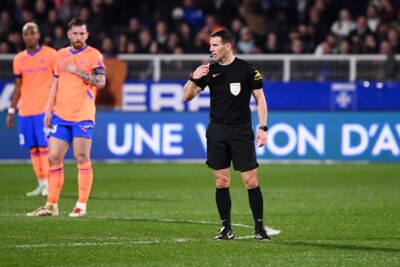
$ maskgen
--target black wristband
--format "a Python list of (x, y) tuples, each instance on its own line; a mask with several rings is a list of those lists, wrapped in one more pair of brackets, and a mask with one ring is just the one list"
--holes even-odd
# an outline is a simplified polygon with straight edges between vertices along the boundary
[(191, 81), (196, 84), (197, 84), (197, 82), (201, 79), (197, 79), (193, 78), (193, 73), (191, 73), (189, 79)]
[(257, 129), (265, 131), (266, 133), (268, 130), (268, 126), (259, 126), (259, 128)]

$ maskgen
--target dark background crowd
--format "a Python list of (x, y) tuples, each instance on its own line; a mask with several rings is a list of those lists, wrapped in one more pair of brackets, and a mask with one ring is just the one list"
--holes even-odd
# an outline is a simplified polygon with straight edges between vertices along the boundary
[(229, 29), (236, 38), (236, 49), (238, 53), (247, 54), (379, 54), (400, 53), (400, 0), (230, 0), (199, 1), (193, 0), (147, 0), (143, 1), (127, 0), (0, 0), (0, 53), (15, 53), (24, 49), (21, 33), (22, 24), (33, 20), (39, 25), (42, 36), (42, 42), (57, 49), (68, 45), (66, 34), (66, 25), (72, 17), (79, 16), (87, 22), (90, 34), (89, 43), (98, 48), (107, 56), (114, 56), (121, 53), (138, 54), (155, 54), (208, 53), (209, 34), (223, 27)]

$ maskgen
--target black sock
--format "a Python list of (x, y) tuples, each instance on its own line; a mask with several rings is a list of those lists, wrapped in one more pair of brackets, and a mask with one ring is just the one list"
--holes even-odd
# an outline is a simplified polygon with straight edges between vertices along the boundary
[(231, 212), (231, 200), (229, 190), (229, 188), (216, 188), (216, 196), (215, 194), (216, 203), (221, 220), (224, 227), (231, 228), (231, 220), (230, 216)]
[(263, 226), (263, 196), (259, 186), (256, 186), (258, 187), (252, 189), (248, 189), (249, 202), (252, 212), (255, 224), (256, 227), (260, 227)]

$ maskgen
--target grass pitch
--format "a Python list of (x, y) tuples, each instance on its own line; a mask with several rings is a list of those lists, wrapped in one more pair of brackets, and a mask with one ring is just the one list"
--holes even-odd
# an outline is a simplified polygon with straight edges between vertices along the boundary
[(75, 165), (66, 165), (65, 181), (60, 201), (60, 216), (52, 218), (26, 218), (25, 213), (45, 204), (45, 197), (25, 197), (25, 192), (33, 189), (35, 183), (30, 164), (0, 164), (0, 266), (210, 266), (400, 266), (400, 166), (395, 164), (374, 164), (294, 165), (264, 164), (259, 169), (259, 179), (264, 196), (266, 225), (284, 231), (270, 241), (257, 241), (253, 239), (252, 216), (248, 205), (247, 192), (242, 184), (238, 173), (233, 173), (231, 189), (233, 223), (241, 224), (233, 227), (237, 240), (231, 241), (214, 241), (213, 238), (219, 229), (219, 221), (214, 199), (214, 183), (209, 169), (203, 164), (114, 164), (94, 163), (95, 180), (86, 218), (67, 218), (76, 201), (77, 182)]

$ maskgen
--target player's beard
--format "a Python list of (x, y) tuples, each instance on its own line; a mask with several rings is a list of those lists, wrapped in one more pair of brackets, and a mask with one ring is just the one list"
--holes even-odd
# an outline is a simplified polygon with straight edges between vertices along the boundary
[(82, 48), (84, 45), (84, 43), (82, 42), (73, 42), (72, 45), (74, 50), (78, 50)]

